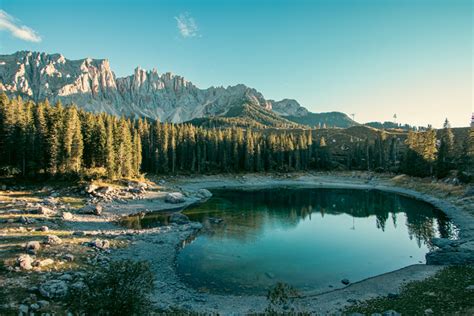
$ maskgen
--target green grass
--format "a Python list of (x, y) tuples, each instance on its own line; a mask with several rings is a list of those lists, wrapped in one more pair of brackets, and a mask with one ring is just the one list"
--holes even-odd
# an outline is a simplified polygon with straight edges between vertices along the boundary
[(474, 312), (474, 290), (465, 289), (470, 285), (474, 285), (474, 268), (467, 266), (452, 266), (442, 270), (432, 277), (422, 281), (411, 282), (403, 288), (398, 298), (390, 298), (384, 297), (372, 299), (352, 306), (346, 309), (345, 313), (349, 314), (356, 312), (370, 315), (372, 313), (382, 313), (388, 310), (394, 310), (404, 315), (425, 315), (425, 310), (430, 309), (434, 312), (432, 315), (472, 315)]

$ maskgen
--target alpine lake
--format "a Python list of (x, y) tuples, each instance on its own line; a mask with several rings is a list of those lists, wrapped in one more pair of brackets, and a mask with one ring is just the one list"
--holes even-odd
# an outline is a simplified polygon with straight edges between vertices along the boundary
[[(425, 254), (432, 249), (431, 238), (438, 237), (456, 239), (457, 229), (442, 212), (427, 203), (408, 197), (376, 190), (304, 188), (277, 188), (279, 189), (247, 190), (223, 189), (213, 190), (213, 197), (206, 202), (188, 207), (182, 212), (192, 221), (203, 223), (203, 228), (196, 236), (183, 242), (176, 258), (176, 271), (184, 283), (200, 291), (221, 294), (246, 295), (263, 295), (278, 282), (284, 282), (305, 293), (319, 293), (343, 286), (340, 281), (346, 279), (352, 283), (414, 264), (425, 264)], [(169, 213), (157, 212), (138, 217), (129, 222), (136, 228), (147, 228), (169, 224)]]

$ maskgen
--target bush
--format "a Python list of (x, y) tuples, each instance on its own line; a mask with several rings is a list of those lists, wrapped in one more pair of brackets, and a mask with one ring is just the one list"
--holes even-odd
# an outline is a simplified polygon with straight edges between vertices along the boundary
[(147, 262), (137, 262), (130, 260), (123, 260), (119, 261), (115, 261), (85, 278), (83, 287), (78, 287), (71, 289), (66, 299), (66, 301), (71, 311), (77, 314), (94, 315), (146, 315), (150, 313), (152, 304), (149, 297), (154, 288), (154, 276)]
[(291, 306), (295, 297), (296, 299), (299, 295), (298, 291), (295, 288), (288, 284), (280, 282), (278, 282), (275, 286), (268, 291), (267, 296), (268, 305), (265, 311), (265, 315), (277, 315), (281, 314), (283, 310), (288, 310), (290, 304)]

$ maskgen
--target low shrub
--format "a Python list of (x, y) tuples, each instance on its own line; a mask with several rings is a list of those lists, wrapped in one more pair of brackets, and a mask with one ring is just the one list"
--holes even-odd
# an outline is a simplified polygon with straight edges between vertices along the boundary
[(152, 305), (149, 297), (154, 288), (154, 276), (147, 262), (137, 262), (130, 260), (113, 261), (108, 265), (96, 271), (91, 273), (85, 278), (83, 286), (75, 287), (70, 290), (66, 300), (66, 302), (71, 311), (77, 314), (84, 315), (146, 315), (150, 313)]

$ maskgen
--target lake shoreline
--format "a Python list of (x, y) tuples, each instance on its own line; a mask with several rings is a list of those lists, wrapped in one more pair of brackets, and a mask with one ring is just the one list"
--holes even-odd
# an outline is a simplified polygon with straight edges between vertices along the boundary
[[(386, 179), (350, 177), (344, 177), (329, 175), (290, 175), (278, 179), (273, 176), (252, 174), (240, 176), (225, 176), (173, 177), (166, 180), (167, 190), (184, 192), (191, 196), (190, 200), (182, 204), (183, 209), (197, 202), (192, 197), (192, 193), (200, 189), (233, 189), (252, 190), (287, 187), (296, 188), (329, 188), (375, 190), (399, 194), (420, 200), (431, 204), (445, 213), (460, 230), (458, 243), (463, 244), (469, 243), (473, 241), (474, 221), (471, 215), (461, 210), (448, 201), (437, 198), (431, 195), (393, 185)], [(154, 295), (162, 310), (167, 310), (172, 306), (178, 306), (183, 309), (201, 312), (218, 312), (223, 314), (236, 313), (240, 314), (262, 312), (268, 304), (264, 296), (242, 296), (201, 293), (188, 287), (180, 281), (175, 270), (175, 257), (182, 241), (192, 235), (195, 231), (176, 239), (171, 238), (167, 241), (174, 244), (174, 251), (166, 251), (174, 256), (168, 260), (163, 260), (156, 264), (155, 270), (173, 271), (173, 276), (162, 276), (160, 284), (171, 284), (171, 287), (163, 287)], [(307, 295), (303, 294), (302, 298), (296, 300), (293, 307), (297, 311), (314, 311), (320, 313), (340, 310), (356, 301), (365, 300), (380, 295), (396, 294), (402, 284), (410, 281), (421, 280), (433, 275), (441, 269), (443, 265), (433, 265), (417, 264), (397, 270), (368, 278), (345, 287), (336, 285), (332, 290), (321, 293)], [(144, 242), (139, 248), (132, 251), (134, 257), (145, 249), (149, 247), (148, 242)], [(166, 211), (170, 209), (171, 205), (163, 205), (158, 211)]]
[[(22, 224), (17, 222), (0, 224), (0, 236), (11, 238), (39, 238), (31, 232), (19, 229), (18, 224), (32, 228), (36, 225), (47, 225), (54, 230), (43, 234), (59, 234), (69, 249), (58, 250), (61, 246), (50, 247), (57, 252), (80, 250), (77, 254), (100, 265), (101, 260), (128, 259), (149, 261), (156, 276), (156, 289), (152, 296), (157, 311), (168, 312), (183, 310), (205, 313), (235, 314), (262, 313), (268, 304), (265, 296), (216, 295), (190, 288), (180, 280), (175, 268), (177, 251), (202, 228), (202, 224), (194, 222), (182, 224), (174, 223), (167, 226), (148, 229), (127, 229), (117, 223), (125, 216), (156, 211), (180, 211), (191, 205), (205, 201), (197, 192), (201, 189), (234, 189), (253, 190), (282, 187), (297, 188), (332, 188), (378, 190), (404, 195), (430, 203), (445, 213), (460, 230), (459, 239), (454, 242), (440, 243), (438, 263), (454, 258), (465, 260), (474, 253), (474, 221), (472, 205), (473, 197), (464, 198), (438, 189), (422, 192), (427, 187), (431, 188), (433, 183), (409, 177), (399, 179), (389, 175), (347, 172), (343, 173), (315, 173), (267, 174), (150, 177), (152, 185), (139, 199), (116, 199), (100, 203), (103, 209), (100, 215), (84, 214), (74, 209), (66, 219), (64, 210), (59, 212), (62, 216), (43, 216), (41, 222)], [(295, 311), (305, 311), (324, 314), (338, 312), (357, 301), (398, 293), (401, 286), (407, 282), (426, 279), (442, 269), (442, 265), (415, 264), (398, 270), (375, 276), (347, 285), (337, 284), (329, 291), (322, 293), (303, 293), (302, 297), (295, 300), (289, 308)], [(57, 279), (66, 274), (74, 274), (76, 270), (64, 270), (50, 269), (26, 283), (34, 286), (51, 279)], [(31, 272), (12, 272), (3, 277), (0, 273), (0, 285), (4, 281), (5, 287), (18, 286), (24, 275), (33, 276)], [(85, 245), (96, 238), (109, 240), (112, 245), (109, 250), (80, 254), (88, 249)], [(183, 203), (166, 203), (166, 195), (171, 192), (181, 192), (185, 198)], [(447, 189), (468, 189), (463, 187), (448, 185)], [(55, 190), (48, 190), (47, 201)], [(11, 208), (20, 207), (13, 203)], [(40, 257), (48, 254), (39, 252)], [(81, 269), (89, 269), (87, 264)], [(466, 253), (468, 257), (459, 256)]]

